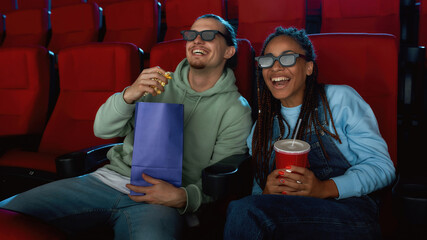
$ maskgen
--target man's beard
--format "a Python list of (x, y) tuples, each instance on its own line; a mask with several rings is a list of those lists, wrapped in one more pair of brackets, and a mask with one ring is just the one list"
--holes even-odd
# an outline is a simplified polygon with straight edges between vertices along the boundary
[(189, 61), (191, 60), (188, 61), (190, 66), (193, 68), (198, 69), (202, 69), (206, 67), (206, 64), (201, 62), (202, 61)]

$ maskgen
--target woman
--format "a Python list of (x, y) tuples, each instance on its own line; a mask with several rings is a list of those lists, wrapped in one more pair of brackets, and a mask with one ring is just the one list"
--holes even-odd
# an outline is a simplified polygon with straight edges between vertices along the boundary
[[(317, 83), (317, 68), (313, 46), (304, 30), (278, 28), (265, 41), (261, 56), (256, 58), (258, 62), (258, 96), (259, 116), (247, 141), (256, 168), (253, 195), (233, 202), (229, 206), (224, 235), (226, 239), (377, 239), (381, 237), (378, 221), (378, 204), (369, 194), (390, 184), (395, 179), (395, 170), (387, 150), (387, 145), (380, 135), (374, 114), (369, 106), (353, 88), (342, 85), (325, 85)], [(296, 136), (312, 145), (309, 155), (309, 168), (288, 166), (284, 169), (275, 169), (273, 142), (283, 138), (292, 138)], [(294, 130), (299, 118), (301, 122), (298, 132)]]

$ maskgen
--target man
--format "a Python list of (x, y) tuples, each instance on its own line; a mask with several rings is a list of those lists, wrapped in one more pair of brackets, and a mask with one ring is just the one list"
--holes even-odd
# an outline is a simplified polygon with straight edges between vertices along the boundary
[[(228, 60), (235, 54), (236, 48), (235, 33), (228, 23), (216, 15), (204, 15), (196, 20), (190, 31), (182, 31), (186, 43), (186, 58), (177, 67), (170, 81), (165, 77), (165, 70), (156, 67), (143, 70), (133, 84), (120, 93), (114, 94), (99, 108), (94, 125), (95, 135), (102, 138), (125, 137), (123, 145), (113, 147), (107, 155), (111, 163), (91, 174), (80, 177), (58, 181), (32, 190), (0, 203), (0, 207), (22, 212), (41, 218), (59, 227), (69, 233), (75, 233), (83, 229), (106, 223), (112, 226), (115, 232), (115, 237), (121, 239), (162, 239), (179, 238), (183, 225), (183, 214), (197, 211), (201, 204), (212, 200), (201, 192), (201, 173), (202, 169), (228, 156), (246, 152), (245, 140), (249, 133), (252, 125), (250, 107), (237, 91), (234, 75), (231, 69), (225, 67)], [(153, 185), (149, 187), (132, 186), (129, 179), (132, 159), (134, 132), (134, 115), (135, 105), (137, 101), (177, 103), (184, 104), (184, 146), (182, 187), (178, 188), (162, 180), (143, 174), (143, 178)], [(146, 194), (142, 196), (129, 196), (129, 190)]]

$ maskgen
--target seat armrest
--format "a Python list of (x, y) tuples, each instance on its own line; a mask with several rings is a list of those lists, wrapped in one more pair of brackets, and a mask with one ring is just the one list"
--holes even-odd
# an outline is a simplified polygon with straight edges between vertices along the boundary
[(57, 173), (60, 178), (66, 178), (78, 176), (92, 171), (104, 165), (108, 162), (106, 155), (110, 148), (116, 145), (123, 144), (121, 143), (110, 144), (100, 145), (74, 152), (69, 153), (59, 156), (55, 160)]
[(202, 182), (203, 192), (216, 200), (232, 196), (242, 197), (251, 194), (252, 182), (251, 155), (247, 154), (232, 155), (202, 170)]
[(393, 205), (394, 211), (398, 218), (404, 222), (408, 224), (417, 225), (427, 224), (427, 176), (412, 176), (410, 177), (399, 174), (396, 182), (392, 190), (393, 201)]

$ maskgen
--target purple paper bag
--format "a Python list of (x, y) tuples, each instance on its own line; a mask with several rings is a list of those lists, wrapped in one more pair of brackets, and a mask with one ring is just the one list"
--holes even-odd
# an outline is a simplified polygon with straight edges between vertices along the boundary
[[(144, 102), (140, 102), (136, 104), (135, 117), (135, 128), (134, 145), (131, 172), (131, 184), (139, 186), (151, 186), (151, 184), (146, 182), (142, 177), (142, 172), (152, 177), (166, 181), (177, 187), (181, 187), (182, 175), (183, 143), (183, 104), (177, 104)], [(131, 195), (144, 195), (142, 194), (131, 191)]]

